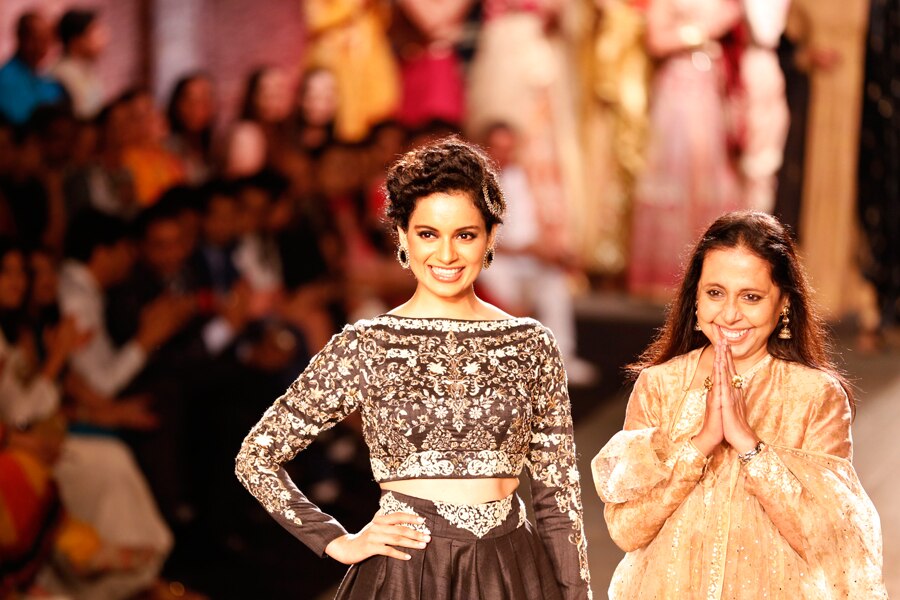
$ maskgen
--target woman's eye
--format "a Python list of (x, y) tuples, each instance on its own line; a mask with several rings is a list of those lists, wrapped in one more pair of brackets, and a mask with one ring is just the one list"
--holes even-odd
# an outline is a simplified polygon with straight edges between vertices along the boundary
[(719, 290), (707, 290), (707, 295), (714, 298), (721, 296), (721, 291)]
[(459, 235), (460, 239), (468, 240), (472, 240), (476, 238), (476, 234), (469, 232), (464, 232)]
[(757, 302), (762, 299), (761, 298), (761, 297), (755, 294), (747, 294), (745, 297), (746, 300), (750, 302)]
[(433, 233), (428, 231), (424, 231), (419, 233), (419, 237), (422, 238), (428, 238), (435, 237)]

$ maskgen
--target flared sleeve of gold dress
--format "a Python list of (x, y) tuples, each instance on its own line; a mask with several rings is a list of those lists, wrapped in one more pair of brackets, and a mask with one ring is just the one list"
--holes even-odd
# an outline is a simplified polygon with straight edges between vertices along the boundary
[(598, 494), (605, 503), (605, 516), (612, 538), (626, 553), (611, 581), (609, 595), (612, 599), (724, 598), (746, 600), (761, 598), (848, 599), (887, 599), (882, 573), (882, 543), (879, 519), (852, 466), (851, 413), (847, 395), (836, 380), (825, 372), (769, 357), (747, 379), (745, 390), (749, 424), (768, 446), (744, 466), (733, 449), (723, 443), (707, 460), (689, 441), (701, 428), (705, 410), (705, 390), (688, 388), (700, 357), (700, 349), (646, 370), (638, 378), (627, 409), (625, 425), (593, 459), (592, 468)]

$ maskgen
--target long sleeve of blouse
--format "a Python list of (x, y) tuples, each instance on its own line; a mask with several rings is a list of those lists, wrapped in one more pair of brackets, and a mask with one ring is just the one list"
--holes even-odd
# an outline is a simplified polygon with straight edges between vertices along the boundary
[(313, 441), (318, 434), (340, 422), (358, 406), (361, 396), (356, 331), (348, 325), (341, 333), (335, 335), (282, 396), (278, 398), (246, 436), (236, 460), (236, 476), (282, 526), (321, 557), (330, 542), (347, 532), (337, 520), (322, 511), (296, 487), (283, 465)]
[(852, 466), (851, 410), (846, 393), (837, 381), (829, 377), (823, 377), (807, 386), (810, 409), (802, 442), (798, 448), (772, 444), (742, 468), (745, 489), (756, 498), (778, 531), (811, 568), (825, 570), (831, 574), (832, 592), (858, 594), (845, 597), (886, 598), (881, 582), (882, 558), (881, 552), (882, 540), (879, 518), (860, 483)]
[(526, 459), (526, 465), (530, 477), (532, 501), (539, 534), (551, 560), (566, 599), (592, 598), (587, 557), (587, 544), (583, 529), (583, 511), (569, 397), (565, 372), (557, 346), (551, 338), (546, 350), (547, 354), (541, 366), (533, 396), (533, 420), (531, 441)]
[(666, 521), (692, 491), (703, 474), (706, 458), (689, 440), (673, 441), (660, 427), (660, 399), (663, 394), (659, 381), (644, 371), (638, 377), (628, 402), (623, 430), (616, 434), (592, 461), (592, 470), (598, 494), (605, 504), (604, 514), (611, 537), (619, 547), (628, 552), (645, 546), (654, 539)]

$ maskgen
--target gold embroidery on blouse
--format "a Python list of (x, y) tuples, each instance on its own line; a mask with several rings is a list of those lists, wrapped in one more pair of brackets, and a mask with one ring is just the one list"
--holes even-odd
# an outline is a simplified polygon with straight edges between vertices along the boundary
[(472, 505), (446, 503), (437, 501), (434, 504), (439, 515), (458, 528), (468, 530), (480, 539), (492, 530), (501, 525), (509, 515), (512, 509), (512, 495), (497, 501)]
[[(386, 492), (379, 500), (379, 509), (376, 514), (381, 515), (385, 515), (395, 513), (403, 513), (412, 514), (421, 517), (411, 506), (399, 500), (390, 492)], [(416, 523), (401, 523), (401, 525), (426, 534), (430, 534), (430, 532), (424, 523), (420, 524)]]

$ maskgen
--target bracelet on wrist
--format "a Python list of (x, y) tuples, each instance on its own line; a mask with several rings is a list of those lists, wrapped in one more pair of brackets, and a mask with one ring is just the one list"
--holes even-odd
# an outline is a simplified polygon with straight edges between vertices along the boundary
[(750, 462), (753, 458), (763, 451), (766, 445), (763, 441), (758, 441), (754, 447), (754, 448), (744, 453), (738, 454), (738, 458), (741, 464), (745, 465)]

